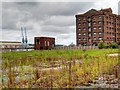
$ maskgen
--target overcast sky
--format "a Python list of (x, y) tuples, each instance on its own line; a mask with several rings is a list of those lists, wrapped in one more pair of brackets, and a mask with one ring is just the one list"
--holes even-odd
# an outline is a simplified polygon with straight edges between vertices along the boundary
[[(56, 44), (61, 44), (68, 45), (73, 42), (75, 45), (76, 41), (76, 35), (75, 16), (76, 14), (80, 14), (85, 12), (93, 8), (99, 10), (102, 8), (107, 8), (111, 7), (113, 11), (113, 13), (117, 14), (118, 12), (118, 1), (120, 0), (114, 0), (97, 1), (97, 0), (93, 2), (14, 2), (2, 2), (2, 36), (1, 40), (8, 41), (21, 41), (21, 32), (20, 28), (22, 27), (26, 27), (27, 31), (27, 35), (29, 43), (34, 43), (34, 37), (38, 36), (42, 36), (55, 37), (56, 41)], [(8, 1), (10, 0), (6, 0)]]

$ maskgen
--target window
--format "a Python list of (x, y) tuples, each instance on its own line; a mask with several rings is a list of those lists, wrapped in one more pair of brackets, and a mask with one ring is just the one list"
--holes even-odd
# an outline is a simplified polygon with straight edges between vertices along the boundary
[(99, 40), (102, 40), (101, 36), (100, 38), (99, 36)]
[(36, 42), (38, 44), (40, 44), (40, 39), (37, 39)]
[(95, 15), (93, 18), (94, 19), (96, 19)]
[(84, 18), (83, 16), (83, 20), (86, 20), (85, 16)]
[(98, 24), (101, 24), (103, 22), (99, 21)]
[(81, 39), (82, 38), (77, 39), (80, 41)]
[(94, 26), (96, 23), (97, 22), (93, 22)]
[(111, 22), (108, 23), (111, 25)]
[(86, 40), (86, 38), (83, 38), (83, 40)]
[(108, 18), (111, 20), (111, 17)]
[(50, 43), (49, 40), (47, 44), (48, 44), (49, 47)]
[(78, 20), (80, 21), (80, 17)]
[(114, 28), (111, 29), (114, 30)]
[(82, 28), (77, 29), (80, 31), (81, 29)]
[(96, 35), (96, 32), (92, 33), (95, 35)]
[(92, 20), (90, 19), (92, 18), (88, 17), (88, 21)]
[(79, 33), (78, 35), (80, 36), (82, 34)]
[(99, 45), (95, 42), (94, 41), (92, 45), (94, 46), (96, 46)]
[(83, 46), (86, 46), (88, 44), (84, 43), (83, 42)]
[(86, 30), (86, 28), (83, 28), (83, 30)]
[(88, 42), (91, 42), (91, 39), (88, 39)]
[(96, 30), (96, 27), (93, 27), (93, 30)]
[(108, 26), (108, 21), (106, 23)]
[(105, 17), (108, 19), (108, 16)]
[(111, 27), (108, 28), (111, 30)]
[(88, 23), (88, 26), (91, 26), (91, 23)]
[(47, 44), (46, 41), (44, 42), (46, 47)]
[(102, 18), (99, 14), (98, 18), (101, 19)]
[(89, 33), (88, 35), (90, 38), (91, 34), (91, 33)]
[(80, 26), (82, 24), (79, 23), (78, 25)]
[(96, 40), (96, 37), (94, 37), (93, 40)]
[(100, 26), (97, 28), (100, 30), (103, 28)]
[(100, 35), (103, 33), (101, 32), (97, 33)]
[(108, 27), (105, 28), (108, 30)]
[(83, 33), (83, 35), (86, 35), (86, 33)]
[(84, 23), (83, 21), (83, 25), (86, 25), (85, 21)]
[(88, 28), (88, 31), (91, 31), (91, 28)]

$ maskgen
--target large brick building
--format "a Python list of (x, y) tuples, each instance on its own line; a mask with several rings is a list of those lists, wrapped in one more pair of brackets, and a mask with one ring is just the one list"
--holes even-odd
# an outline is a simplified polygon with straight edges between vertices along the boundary
[(96, 47), (101, 40), (107, 44), (110, 44), (112, 42), (120, 43), (120, 15), (117, 15), (112, 13), (112, 9), (110, 8), (106, 8), (108, 9), (103, 9), (96, 11), (98, 10), (92, 9), (87, 12), (83, 14), (76, 15), (76, 45), (79, 46), (79, 45), (86, 46), (93, 46), (95, 45)]
[(35, 37), (34, 40), (34, 46), (35, 50), (42, 50), (45, 49), (43, 50), (51, 49), (55, 47), (55, 38), (49, 37)]

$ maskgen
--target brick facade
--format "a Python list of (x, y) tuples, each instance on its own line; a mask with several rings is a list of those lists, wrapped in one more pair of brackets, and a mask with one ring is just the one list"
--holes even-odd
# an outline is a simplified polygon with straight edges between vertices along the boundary
[(34, 45), (35, 50), (44, 50), (51, 49), (55, 47), (55, 38), (47, 37), (35, 37), (34, 39), (34, 43), (35, 47)]
[(93, 46), (95, 45), (96, 47), (101, 40), (107, 44), (110, 44), (112, 42), (120, 43), (120, 16), (112, 13), (112, 9), (110, 8), (106, 8), (108, 9), (102, 9), (98, 11), (94, 9), (92, 9), (87, 12), (83, 14), (76, 15), (76, 45), (79, 46), (79, 45), (86, 46)]

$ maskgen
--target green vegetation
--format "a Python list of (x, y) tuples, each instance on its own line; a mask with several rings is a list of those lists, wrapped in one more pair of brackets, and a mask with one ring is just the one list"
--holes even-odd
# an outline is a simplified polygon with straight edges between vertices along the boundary
[(98, 48), (101, 49), (107, 48), (106, 49), (108, 48), (115, 49), (119, 48), (119, 45), (117, 43), (113, 42), (109, 44), (107, 44), (102, 41), (100, 41), (99, 45), (98, 43)]
[(113, 42), (114, 43), (112, 43), (108, 46), (113, 49), (114, 49), (118, 48), (118, 44)]
[(98, 48), (101, 49), (105, 48), (105, 43), (102, 41), (100, 41), (99, 45), (98, 43)]
[[(116, 49), (97, 49), (93, 50), (40, 50), (36, 50), (28, 52), (8, 52), (2, 53), (2, 63), (3, 75), (4, 77), (8, 77), (8, 79), (3, 85), (3, 87), (41, 87), (47, 87), (45, 88), (52, 87), (60, 87), (58, 88), (65, 87), (75, 87), (83, 84), (90, 80), (93, 80), (96, 76), (101, 75), (104, 73), (111, 74), (116, 74), (112, 71), (114, 71), (114, 67), (118, 65), (118, 59), (117, 57), (113, 57), (107, 56), (107, 54), (112, 53), (118, 53), (118, 50)], [(19, 77), (21, 79), (17, 80), (16, 81), (16, 77)], [(5, 81), (4, 79), (3, 82), (5, 82)], [(16, 75), (17, 72), (17, 76)]]

